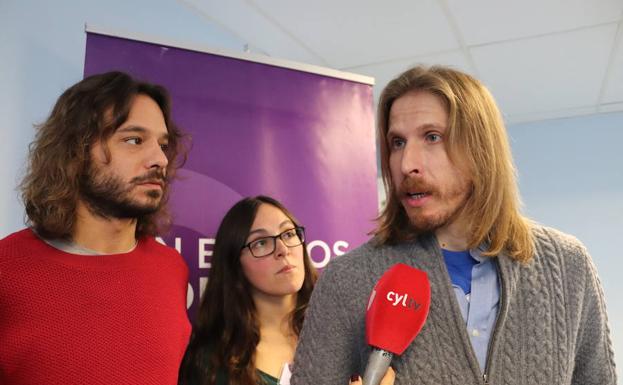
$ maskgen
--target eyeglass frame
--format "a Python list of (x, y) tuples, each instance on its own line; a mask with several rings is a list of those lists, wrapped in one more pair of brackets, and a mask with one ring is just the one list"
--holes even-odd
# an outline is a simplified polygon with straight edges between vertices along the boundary
[[(248, 249), (251, 254), (254, 258), (264, 258), (274, 253), (276, 249), (277, 245), (277, 238), (279, 238), (286, 247), (291, 248), (297, 247), (303, 245), (305, 242), (305, 227), (301, 226), (295, 226), (292, 228), (290, 228), (276, 235), (272, 236), (266, 236), (258, 238), (242, 246), (240, 250)], [(263, 239), (272, 239), (273, 243), (273, 250), (265, 255), (260, 256), (256, 256), (253, 252), (251, 248), (251, 244)], [(294, 229), (300, 241), (298, 245), (288, 246), (281, 236)]]

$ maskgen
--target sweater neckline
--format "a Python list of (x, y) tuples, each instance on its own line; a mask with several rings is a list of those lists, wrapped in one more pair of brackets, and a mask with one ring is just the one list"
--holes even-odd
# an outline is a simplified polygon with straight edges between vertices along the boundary
[(46, 243), (59, 250), (72, 254), (90, 256), (99, 256), (129, 253), (135, 250), (138, 244), (138, 240), (136, 240), (134, 244), (130, 249), (120, 253), (103, 253), (87, 248), (81, 246), (77, 244), (72, 241), (68, 241), (56, 239), (47, 239), (42, 237), (38, 237)]
[(102, 270), (117, 270), (137, 267), (146, 263), (145, 258), (143, 258), (144, 250), (149, 241), (146, 237), (138, 240), (136, 246), (130, 251), (122, 253), (89, 255), (85, 255), (68, 252), (57, 248), (49, 244), (37, 236), (30, 228), (23, 235), (33, 246), (33, 253), (35, 257), (43, 260), (62, 264), (77, 269)]

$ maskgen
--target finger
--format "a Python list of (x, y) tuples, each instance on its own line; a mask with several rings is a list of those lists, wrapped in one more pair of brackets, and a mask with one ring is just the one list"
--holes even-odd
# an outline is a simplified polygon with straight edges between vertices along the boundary
[(361, 377), (357, 374), (353, 374), (350, 378), (350, 380), (349, 384), (352, 385), (362, 385), (362, 381)]
[(389, 367), (382, 380), (380, 385), (393, 385), (395, 380), (395, 371), (391, 368), (393, 367)]

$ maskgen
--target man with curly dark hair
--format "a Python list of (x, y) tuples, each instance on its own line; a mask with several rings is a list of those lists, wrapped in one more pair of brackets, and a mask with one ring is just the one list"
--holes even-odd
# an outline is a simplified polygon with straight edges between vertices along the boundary
[(23, 384), (176, 384), (178, 369), (190, 332), (186, 311), (188, 269), (178, 252), (158, 243), (153, 237), (170, 222), (167, 211), (168, 183), (179, 164), (182, 134), (172, 121), (168, 93), (163, 87), (136, 80), (123, 72), (111, 72), (86, 78), (68, 89), (61, 95), (47, 120), (37, 128), (36, 138), (30, 146), (28, 170), (20, 186), (26, 211), (28, 228), (11, 234), (0, 242), (0, 383)]

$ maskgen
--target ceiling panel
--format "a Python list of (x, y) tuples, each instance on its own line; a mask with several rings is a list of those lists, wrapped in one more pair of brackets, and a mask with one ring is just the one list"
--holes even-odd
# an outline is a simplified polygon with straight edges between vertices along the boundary
[(445, 65), (467, 72), (471, 72), (470, 67), (465, 57), (460, 50), (453, 51), (426, 56), (421, 56), (379, 64), (347, 68), (347, 71), (370, 76), (375, 77), (374, 96), (376, 102), (381, 92), (388, 82), (407, 69), (418, 64), (431, 65), (438, 64)]
[(450, 11), (465, 39), (466, 44), (473, 45), (539, 35), (618, 21), (623, 11), (623, 1), (619, 0), (534, 0), (512, 1), (486, 0), (447, 0)]
[(250, 4), (243, 0), (229, 0), (225, 2), (206, 0), (177, 0), (179, 2), (208, 20), (222, 26), (243, 40), (249, 43), (250, 49), (255, 53), (262, 53), (274, 57), (297, 61), (310, 64), (328, 66), (327, 62), (307, 49), (297, 41), (287, 34), (263, 15), (257, 11), (254, 5)]
[(253, 2), (264, 14), (268, 15), (298, 40), (304, 42), (314, 52), (325, 59), (330, 66), (341, 69), (358, 65), (377, 63), (393, 59), (449, 50), (458, 48), (458, 43), (449, 27), (442, 9), (435, 0), (396, 0), (389, 3), (370, 0), (345, 0), (337, 1), (321, 0), (306, 2), (275, 0), (262, 0)]
[[(623, 0), (528, 0), (517, 2), (486, 0), (396, 0), (390, 3), (371, 0), (320, 0), (309, 2), (278, 0), (176, 0), (210, 22), (218, 24), (249, 45), (253, 53), (264, 53), (273, 57), (334, 68), (375, 77), (375, 100), (388, 81), (402, 71), (416, 63), (450, 65), (475, 75), (489, 86), (509, 121), (525, 121), (577, 115), (600, 111), (620, 111), (623, 101)], [(619, 37), (613, 38), (618, 25)]]
[(597, 103), (602, 81), (606, 71), (608, 59), (616, 30), (616, 25), (608, 25), (599, 27), (529, 39), (489, 45), (470, 49), (481, 79), (490, 88), (505, 114), (511, 116), (592, 106)]
[(504, 119), (507, 124), (511, 124), (546, 120), (582, 116), (597, 113), (598, 111), (595, 105), (588, 107), (584, 107), (538, 112), (531, 113), (510, 115), (504, 114)]
[(601, 101), (603, 103), (623, 102), (623, 20), (619, 25), (616, 45), (613, 52), (612, 62), (610, 68), (609, 75), (606, 80), (603, 97)]

